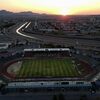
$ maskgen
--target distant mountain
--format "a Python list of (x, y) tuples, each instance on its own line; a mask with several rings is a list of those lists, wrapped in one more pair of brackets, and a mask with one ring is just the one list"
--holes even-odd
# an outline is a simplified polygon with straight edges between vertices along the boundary
[(14, 13), (4, 10), (0, 10), (0, 15), (10, 15)]
[(34, 13), (30, 11), (23, 12), (15, 13), (8, 11), (4, 10), (0, 10), (0, 15), (5, 15), (5, 16), (9, 15), (13, 15), (24, 16), (32, 16), (36, 15), (40, 15), (42, 14), (36, 13)]
[(34, 13), (30, 11), (26, 11), (28, 12), (21, 12), (16, 14), (23, 15), (32, 15), (30, 16), (35, 15), (41, 15), (38, 13)]
[(35, 17), (42, 18), (52, 18), (52, 16), (53, 16), (54, 19), (54, 16), (56, 17), (58, 15), (52, 15), (47, 14), (43, 13), (44, 14), (34, 13), (30, 11), (28, 11), (16, 13), (4, 10), (0, 10), (0, 20), (4, 19), (8, 19), (11, 18), (9, 19), (13, 18), (17, 19), (15, 18), (23, 18), (21, 19), (26, 18), (31, 18)]

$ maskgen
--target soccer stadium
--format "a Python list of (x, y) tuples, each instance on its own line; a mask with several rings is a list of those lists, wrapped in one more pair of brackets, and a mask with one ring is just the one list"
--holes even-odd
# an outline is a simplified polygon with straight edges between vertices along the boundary
[(33, 48), (35, 49), (25, 49), (21, 52), (5, 53), (2, 54), (5, 55), (2, 59), (1, 63), (0, 61), (2, 67), (0, 68), (1, 72), (0, 78), (2, 79), (2, 83), (4, 84), (3, 93), (5, 89), (6, 90), (9, 91), (13, 90), (18, 91), (21, 89), (44, 89), (54, 89), (61, 88), (59, 89), (65, 88), (63, 89), (70, 88), (75, 88), (75, 87), (84, 89), (84, 87), (88, 89), (91, 89), (92, 85), (91, 82), (94, 82), (93, 77), (97, 74), (97, 70), (87, 61), (83, 59), (77, 59), (80, 58), (75, 56), (78, 54), (74, 54), (71, 49), (67, 48), (37, 48), (39, 49)]
[(94, 71), (89, 64), (83, 61), (77, 59), (71, 55), (70, 49), (25, 49), (22, 55), (22, 57), (15, 59), (12, 60), (6, 63), (4, 66), (3, 72), (7, 78), (9, 78), (13, 80), (17, 80), (21, 79), (25, 80), (29, 79), (34, 80), (42, 80), (40, 79), (47, 80), (71, 80), (80, 79), (78, 80), (84, 79), (92, 73), (90, 72), (94, 72)]

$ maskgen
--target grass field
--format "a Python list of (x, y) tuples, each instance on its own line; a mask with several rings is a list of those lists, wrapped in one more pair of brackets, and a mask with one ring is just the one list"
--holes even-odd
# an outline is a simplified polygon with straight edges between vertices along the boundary
[(77, 68), (76, 68), (74, 63), (73, 63), (71, 58), (56, 59), (52, 58), (54, 59), (24, 59), (22, 62), (22, 64), (20, 70), (18, 71), (16, 76), (19, 77), (24, 77), (22, 78), (31, 77), (76, 77), (80, 75), (78, 72)]

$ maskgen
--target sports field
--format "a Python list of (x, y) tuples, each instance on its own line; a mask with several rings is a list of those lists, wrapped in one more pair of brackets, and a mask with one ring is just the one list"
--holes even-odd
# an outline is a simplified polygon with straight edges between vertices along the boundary
[(37, 77), (76, 77), (80, 75), (78, 71), (77, 66), (73, 62), (71, 58), (53, 59), (55, 58), (51, 59), (50, 58), (48, 59), (25, 59), (23, 60), (20, 68), (19, 71), (18, 71), (16, 76), (19, 78), (22, 77), (20, 78), (24, 77), (22, 78), (30, 77), (34, 77), (32, 78)]

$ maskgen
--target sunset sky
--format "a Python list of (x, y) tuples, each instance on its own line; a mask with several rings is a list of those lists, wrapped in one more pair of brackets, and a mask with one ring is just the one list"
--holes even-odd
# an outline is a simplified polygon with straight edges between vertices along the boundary
[(55, 14), (67, 15), (72, 14), (100, 14), (100, 0), (0, 0), (0, 10), (6, 10), (16, 12), (26, 11), (30, 11), (40, 13)]

